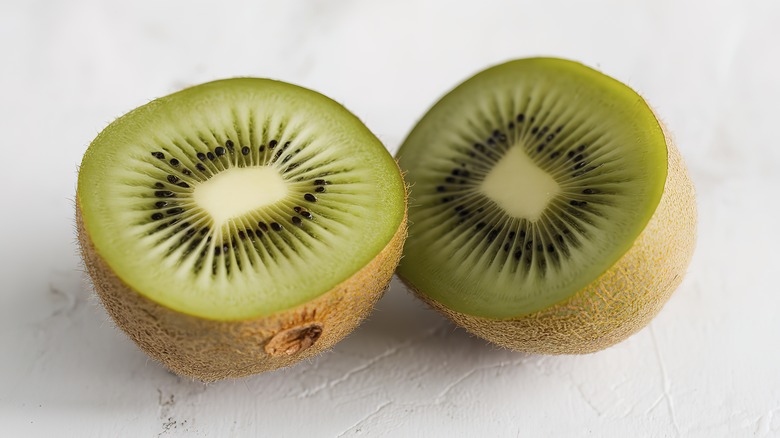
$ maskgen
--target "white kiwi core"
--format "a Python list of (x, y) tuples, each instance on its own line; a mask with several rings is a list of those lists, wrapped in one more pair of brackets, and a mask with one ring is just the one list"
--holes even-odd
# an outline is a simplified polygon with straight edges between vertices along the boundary
[(193, 193), (194, 201), (209, 214), (217, 227), (229, 220), (268, 205), (273, 204), (283, 199), (288, 193), (288, 188), (285, 181), (276, 169), (269, 166), (257, 166), (259, 167), (231, 168), (217, 174), (195, 187)]
[(539, 219), (551, 200), (561, 192), (561, 188), (554, 178), (535, 164), (525, 151), (522, 146), (511, 147), (487, 175), (480, 185), (480, 191), (497, 204), (509, 215), (516, 218), (524, 218), (531, 221), (535, 221)]

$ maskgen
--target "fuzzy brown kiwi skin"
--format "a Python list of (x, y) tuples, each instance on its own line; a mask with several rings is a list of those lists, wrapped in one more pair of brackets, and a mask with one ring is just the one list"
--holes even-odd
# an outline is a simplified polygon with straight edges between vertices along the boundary
[(389, 243), (375, 258), (353, 276), (316, 299), (291, 309), (258, 319), (235, 321), (221, 321), (209, 320), (180, 313), (163, 306), (139, 294), (119, 279), (96, 250), (86, 230), (77, 196), (76, 207), (76, 220), (81, 253), (97, 294), (113, 320), (142, 350), (177, 374), (206, 382), (211, 382), (227, 378), (236, 378), (289, 366), (330, 348), (354, 330), (366, 317), (387, 288), (396, 267), (400, 260), (407, 233), (406, 209), (402, 221)]
[(407, 280), (399, 276), (405, 285), (418, 297), (468, 331), (495, 344), (512, 350), (538, 354), (583, 354), (596, 352), (623, 341), (647, 325), (659, 312), (681, 282), (692, 257), (696, 238), (696, 206), (694, 189), (680, 154), (663, 123), (659, 121), (665, 137), (668, 155), (666, 180), (663, 193), (657, 209), (630, 249), (607, 271), (595, 281), (565, 300), (547, 308), (519, 318), (495, 319), (474, 316), (449, 309), (420, 292)]

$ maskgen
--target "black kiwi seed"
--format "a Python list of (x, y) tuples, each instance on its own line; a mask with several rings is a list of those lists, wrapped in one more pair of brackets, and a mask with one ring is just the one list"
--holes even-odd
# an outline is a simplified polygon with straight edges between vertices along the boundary
[(201, 163), (197, 163), (196, 166), (197, 169), (203, 172), (207, 171), (206, 170), (205, 166)]
[(576, 164), (576, 165), (572, 167), (572, 170), (578, 170), (582, 168), (587, 165), (587, 162), (583, 161), (581, 161)]
[(176, 185), (183, 188), (187, 188), (191, 187), (185, 182), (180, 182)]
[(290, 218), (294, 225), (301, 225), (302, 221), (299, 217), (295, 216), (294, 216)]
[(271, 149), (275, 148), (278, 143), (277, 140), (271, 140), (269, 143), (269, 149)]
[(170, 183), (177, 183), (179, 180), (179, 178), (173, 175), (169, 175), (168, 174), (167, 179)]
[(212, 161), (216, 159), (216, 156), (211, 152), (207, 152), (206, 156), (207, 156), (209, 160), (213, 160)]
[(476, 225), (476, 230), (478, 230), (478, 231), (484, 228), (487, 225), (483, 222), (481, 222)]
[(547, 252), (555, 252), (555, 247), (552, 243), (548, 245), (547, 246)]
[(522, 251), (521, 249), (517, 249), (514, 253), (514, 257), (516, 260), (520, 260), (522, 256)]
[(292, 209), (297, 213), (301, 213), (302, 209), (303, 211), (302, 207), (298, 206), (296, 206)]
[(199, 160), (204, 161), (205, 161), (206, 157), (206, 155), (204, 153), (200, 152), (199, 151), (196, 155)]
[(163, 159), (165, 159), (165, 155), (161, 152), (152, 152), (151, 155), (154, 156), (154, 157), (162, 160)]
[(163, 214), (158, 212), (151, 215), (151, 219), (154, 220), (159, 220), (163, 218), (164, 216)]
[(525, 238), (527, 234), (525, 230), (521, 230), (519, 234), (520, 238)]
[(487, 141), (488, 144), (492, 146), (495, 146), (496, 143), (494, 139), (492, 138), (488, 138)]
[(250, 148), (246, 146), (243, 146), (241, 150), (242, 154), (244, 155), (248, 155), (250, 151)]
[(516, 237), (516, 233), (515, 231), (511, 231), (508, 235), (508, 239), (510, 240), (514, 239), (515, 235)]
[(498, 236), (499, 232), (498, 230), (494, 229), (488, 233), (487, 239), (489, 243), (493, 241)]
[(233, 149), (234, 145), (233, 141), (228, 139), (225, 144), (225, 146), (229, 149)]
[(588, 188), (582, 191), (583, 194), (596, 194), (600, 192), (596, 189)]
[(165, 187), (163, 183), (157, 182), (154, 185), (155, 188), (163, 188)]
[(538, 250), (536, 251), (542, 252), (544, 249), (544, 245), (542, 244), (538, 244), (536, 248)]
[(179, 165), (181, 163), (176, 159), (174, 158), (169, 161), (171, 165), (175, 167)]
[(325, 187), (320, 186), (315, 189), (315, 193), (316, 192), (320, 193), (325, 192)]
[(505, 252), (508, 252), (511, 247), (511, 243), (507, 242), (507, 244), (506, 242), (503, 248)]
[(258, 225), (260, 229), (264, 232), (267, 232), (268, 230), (268, 225), (263, 222), (259, 222)]
[(261, 145), (258, 149), (261, 153), (265, 151), (265, 145)]
[(569, 158), (573, 158), (576, 154), (576, 152), (572, 150), (567, 153), (567, 155)]
[(254, 237), (254, 233), (253, 229), (247, 229), (246, 232), (248, 237), (250, 238)]
[(535, 127), (532, 128), (531, 133), (535, 135), (536, 134), (538, 133), (539, 129), (539, 128), (535, 126)]
[(189, 176), (192, 174), (190, 170), (185, 168), (182, 171), (183, 174)]
[(544, 144), (546, 143), (541, 143), (536, 149), (536, 150), (538, 153), (543, 151), (546, 145)]
[(311, 213), (307, 211), (302, 211), (301, 210), (300, 215), (307, 219), (312, 219), (313, 217)]
[(467, 216), (470, 212), (469, 210), (463, 210), (459, 212), (459, 214), (462, 218), (463, 217)]
[(533, 242), (534, 241), (530, 240), (526, 243), (525, 248), (527, 250), (531, 250), (533, 247)]
[(312, 202), (316, 202), (317, 199), (313, 194), (307, 193), (304, 195), (304, 199), (307, 201)]
[(586, 146), (586, 145), (582, 144), (584, 145), (580, 145), (577, 149), (578, 152), (581, 152), (585, 150)]
[(553, 159), (558, 158), (556, 157), (560, 156), (560, 152), (559, 151), (555, 151), (550, 154), (550, 158)]
[(221, 156), (225, 154), (225, 149), (222, 147), (218, 147), (214, 149), (217, 156)]
[(323, 179), (317, 179), (312, 183), (316, 186), (317, 185), (325, 185), (329, 184), (329, 182)]
[(274, 222), (273, 221), (270, 225), (273, 230), (278, 232), (282, 230), (282, 226), (278, 223)]
[(167, 214), (171, 215), (175, 215), (180, 213), (183, 212), (183, 208), (177, 207), (176, 207), (168, 210), (167, 209)]
[(202, 228), (199, 233), (202, 235), (204, 235), (210, 230), (207, 228)]
[(222, 248), (224, 253), (227, 254), (229, 247), (227, 244), (223, 244)]
[(214, 254), (216, 255), (220, 255), (221, 253), (221, 249), (223, 249), (219, 246), (216, 246), (214, 250)]
[(445, 182), (450, 183), (455, 183), (456, 179), (453, 177), (447, 177), (446, 179), (445, 177)]
[(155, 196), (158, 197), (174, 197), (174, 193), (170, 191), (155, 191)]
[(447, 189), (443, 186), (437, 186), (437, 188), (436, 188), (438, 192), (445, 192), (446, 190)]
[(258, 238), (262, 236), (263, 235), (263, 231), (261, 229), (257, 229), (255, 232), (255, 234)]
[(516, 118), (517, 122), (518, 122), (522, 123), (523, 122), (525, 118), (524, 114), (520, 113), (521, 114), (518, 114)]
[(158, 208), (163, 208), (167, 206), (168, 204), (168, 202), (164, 201), (159, 201), (155, 203), (155, 206)]
[(244, 231), (242, 230), (238, 232), (238, 235), (239, 239), (243, 239), (242, 240), (246, 238), (246, 235)]
[(575, 159), (572, 159), (576, 162), (582, 161), (584, 157), (582, 154), (580, 154), (573, 158)]
[(554, 135), (552, 134), (551, 134), (547, 136), (545, 140), (548, 142), (552, 141), (554, 139)]
[(515, 127), (515, 126), (514, 122), (510, 121), (507, 126), (509, 130), (513, 130)]

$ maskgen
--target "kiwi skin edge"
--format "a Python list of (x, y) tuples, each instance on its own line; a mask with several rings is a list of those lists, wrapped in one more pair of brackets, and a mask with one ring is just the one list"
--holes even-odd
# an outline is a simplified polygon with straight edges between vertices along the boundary
[(403, 244), (407, 235), (406, 205), (403, 219), (393, 237), (378, 255), (354, 275), (314, 300), (270, 316), (251, 320), (225, 321), (208, 320), (177, 312), (160, 305), (134, 291), (117, 277), (98, 253), (85, 229), (78, 197), (76, 203), (76, 220), (81, 253), (97, 294), (113, 320), (145, 352), (175, 373), (205, 382), (211, 382), (227, 378), (236, 378), (289, 366), (330, 348), (354, 330), (366, 317), (387, 288), (402, 254)]
[(659, 312), (681, 282), (692, 257), (695, 244), (697, 214), (694, 189), (680, 154), (664, 124), (659, 120), (667, 145), (667, 175), (662, 196), (655, 212), (630, 249), (608, 270), (592, 283), (565, 300), (547, 308), (525, 316), (500, 320), (469, 315), (449, 309), (416, 290), (410, 282), (401, 277), (404, 284), (418, 297), (468, 331), (499, 346), (518, 351), (539, 354), (584, 354), (598, 351), (623, 341), (647, 325)]

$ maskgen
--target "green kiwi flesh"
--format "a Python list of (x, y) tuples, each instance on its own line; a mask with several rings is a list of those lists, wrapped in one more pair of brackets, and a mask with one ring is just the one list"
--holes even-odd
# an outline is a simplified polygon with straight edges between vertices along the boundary
[(244, 78), (217, 81), (195, 86), (148, 103), (111, 123), (89, 146), (79, 171), (77, 201), (83, 228), (98, 255), (121, 282), (148, 300), (181, 314), (214, 321), (237, 321), (263, 317), (299, 306), (320, 297), (364, 268), (390, 243), (405, 220), (405, 187), (396, 163), (376, 137), (359, 120), (340, 105), (318, 93), (286, 83), (266, 79)]
[(485, 70), (456, 87), (430, 109), (411, 132), (396, 156), (410, 186), (409, 235), (398, 274), (427, 300), (457, 313), (481, 318), (502, 319), (522, 317), (564, 301), (600, 278), (630, 249), (657, 210), (667, 179), (667, 143), (662, 127), (645, 101), (626, 85), (579, 63), (554, 58), (533, 58), (508, 62)]

